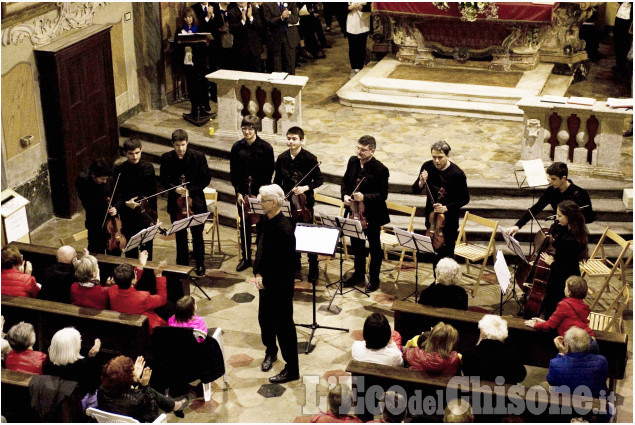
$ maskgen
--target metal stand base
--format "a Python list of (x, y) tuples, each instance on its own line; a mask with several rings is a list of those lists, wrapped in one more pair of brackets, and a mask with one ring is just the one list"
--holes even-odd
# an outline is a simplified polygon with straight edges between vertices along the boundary
[(194, 284), (203, 294), (207, 299), (211, 301), (211, 299), (201, 287), (198, 283), (198, 279), (196, 279), (192, 276), (190, 274), (189, 278), (192, 284)]

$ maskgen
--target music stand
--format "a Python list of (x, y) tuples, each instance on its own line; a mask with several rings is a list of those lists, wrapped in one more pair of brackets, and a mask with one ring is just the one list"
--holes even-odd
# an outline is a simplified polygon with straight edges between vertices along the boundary
[(138, 233), (131, 237), (123, 251), (125, 253), (153, 240), (160, 228), (161, 222), (149, 227), (138, 232)]
[[(170, 228), (166, 231), (166, 236), (168, 236), (179, 231), (183, 230), (187, 231), (188, 228), (191, 227), (204, 224), (207, 218), (212, 212), (206, 212), (204, 213), (196, 214), (177, 221), (173, 222)], [(212, 300), (201, 287), (198, 283), (198, 280), (193, 278), (190, 273), (189, 277), (190, 280), (204, 295), (208, 300)]]
[[(309, 224), (297, 224), (295, 229), (296, 245), (296, 252), (303, 252), (311, 254), (317, 254), (333, 256), (334, 255), (340, 233), (338, 229), (329, 227), (320, 227)], [(313, 322), (310, 324), (295, 324), (312, 330), (306, 347), (305, 354), (309, 353), (313, 336), (316, 329), (321, 328), (348, 332), (348, 329), (318, 325), (316, 317), (316, 288), (317, 282), (313, 282), (312, 304)]]
[[(525, 263), (527, 263), (527, 260), (523, 252), (519, 242), (513, 237), (506, 234), (506, 232), (499, 228), (505, 242), (508, 248), (511, 251)], [(516, 284), (518, 284), (516, 281), (516, 271), (518, 267), (518, 261), (514, 265), (514, 282), (512, 285), (512, 291), (509, 298), (505, 302), (509, 301), (513, 297), (514, 299), (520, 307), (518, 313), (519, 315), (522, 311), (523, 305), (518, 298), (516, 291)], [(527, 296), (523, 290), (523, 297)], [(501, 306), (501, 315), (502, 313), (502, 304)]]
[[(541, 187), (548, 187), (549, 183), (546, 177), (544, 165), (541, 159), (535, 159), (533, 160), (524, 160), (520, 161), (523, 168), (522, 172), (524, 172), (525, 176), (521, 182), (518, 181), (518, 174), (521, 170), (514, 169), (514, 174), (516, 179), (517, 185), (519, 189), (530, 189), (532, 196), (532, 205), (535, 205), (535, 189)], [(529, 254), (531, 257), (532, 245), (531, 241), (533, 238), (533, 220), (530, 224), (530, 250)], [(526, 186), (522, 184), (526, 182)]]
[(503, 312), (503, 305), (504, 303), (503, 298), (509, 288), (510, 284), (511, 276), (506, 262), (503, 254), (501, 250), (498, 250), (496, 260), (494, 264), (494, 268), (498, 283), (501, 289), (500, 300), (500, 311), (499, 315), (502, 316)]
[(415, 254), (414, 258), (415, 264), (415, 291), (403, 299), (403, 302), (414, 295), (414, 300), (417, 304), (419, 294), (418, 289), (418, 254), (421, 252), (434, 253), (434, 249), (432, 245), (432, 242), (430, 237), (412, 232), (405, 231), (399, 228), (393, 227), (394, 233), (397, 238), (399, 245), (403, 247), (415, 250)]
[(322, 220), (322, 224), (327, 227), (335, 228), (339, 230), (340, 250), (340, 279), (334, 283), (338, 285), (335, 291), (327, 309), (330, 311), (333, 301), (339, 290), (339, 295), (344, 295), (356, 290), (361, 293), (369, 297), (371, 296), (358, 288), (354, 287), (343, 293), (343, 258), (342, 254), (344, 247), (343, 236), (348, 236), (352, 238), (367, 240), (359, 220), (350, 219), (339, 216), (333, 216), (325, 214), (319, 214)]

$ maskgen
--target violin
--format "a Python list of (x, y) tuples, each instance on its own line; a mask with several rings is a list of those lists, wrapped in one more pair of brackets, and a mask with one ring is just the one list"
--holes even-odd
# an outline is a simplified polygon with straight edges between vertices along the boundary
[[(438, 250), (445, 245), (445, 237), (443, 232), (445, 224), (445, 213), (436, 213), (433, 209), (428, 218), (430, 223), (429, 227), (426, 231), (426, 236), (430, 237), (434, 249)], [(438, 194), (438, 199), (435, 201), (426, 179), (424, 183), (429, 198), (433, 204), (437, 203), (445, 197), (446, 193), (445, 188), (440, 188)]]
[(350, 205), (349, 204), (350, 212), (350, 218), (360, 221), (362, 229), (366, 231), (368, 224), (365, 214), (365, 205), (363, 201), (355, 201), (353, 198), (353, 194), (357, 191), (361, 184), (367, 177), (362, 178), (357, 180), (357, 185), (350, 196), (351, 196)]
[(293, 181), (297, 181), (294, 187), (289, 191), (285, 197), (285, 199), (290, 198), (290, 202), (292, 206), (292, 217), (295, 221), (305, 223), (312, 223), (313, 215), (307, 204), (307, 199), (305, 193), (297, 194), (293, 192), (311, 173), (314, 170), (322, 163), (318, 162), (315, 166), (298, 181), (299, 172), (295, 170)]
[[(127, 243), (125, 236), (121, 232), (122, 224), (118, 214), (115, 216), (108, 216), (105, 223), (106, 229), (108, 233), (107, 244), (107, 250), (112, 251), (123, 250)], [(111, 203), (111, 199), (109, 196), (107, 199), (109, 203), (108, 211), (110, 209)]]
[(247, 195), (244, 195), (243, 204), (242, 203), (243, 209), (243, 222), (245, 222), (245, 215), (249, 215), (251, 225), (255, 225), (260, 221), (260, 216), (252, 211), (248, 198), (252, 197), (251, 189), (252, 183), (252, 176), (248, 176), (248, 188)]
[[(177, 200), (177, 204), (179, 211), (176, 216), (176, 220), (179, 220), (190, 217), (192, 205), (192, 200), (189, 196), (189, 192), (187, 190), (185, 195), (181, 195)], [(182, 186), (186, 185), (185, 175), (181, 175), (181, 182)]]

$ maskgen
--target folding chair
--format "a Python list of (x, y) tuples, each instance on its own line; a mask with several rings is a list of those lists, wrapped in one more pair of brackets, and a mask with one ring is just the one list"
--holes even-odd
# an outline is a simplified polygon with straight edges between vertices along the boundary
[[(580, 263), (581, 276), (598, 277), (605, 277), (605, 280), (600, 289), (595, 296), (595, 298), (590, 307), (592, 311), (606, 289), (611, 288), (617, 291), (622, 288), (614, 287), (610, 282), (613, 276), (618, 273), (623, 286), (626, 284), (625, 279), (625, 272), (633, 258), (632, 241), (627, 241), (607, 227), (590, 256), (589, 260)], [(604, 244), (607, 238), (619, 245), (621, 250), (614, 263), (605, 256)]]
[[(338, 216), (343, 216), (344, 212), (345, 206), (343, 201), (339, 199), (317, 193), (315, 193), (315, 202), (318, 203), (319, 202), (325, 204), (334, 206), (339, 208)], [(344, 256), (347, 261), (349, 260), (346, 243), (345, 237), (342, 238), (344, 249)], [(324, 273), (326, 277), (331, 257), (327, 257), (325, 261)], [(318, 214), (314, 214), (314, 224), (322, 224), (321, 219)]]
[[(99, 423), (140, 423), (139, 421), (131, 417), (112, 413), (90, 407), (86, 409), (86, 415), (91, 417)], [(164, 412), (151, 423), (167, 423), (167, 416)]]
[[(397, 238), (394, 233), (394, 230), (390, 227), (382, 226), (380, 233), (380, 239), (384, 252), (384, 260), (388, 262), (388, 250), (398, 251), (400, 247)], [(398, 213), (409, 216), (409, 221), (406, 231), (413, 232), (414, 219), (416, 211), (416, 207), (411, 207), (387, 201), (386, 203), (389, 213)], [(396, 272), (395, 279), (395, 283), (398, 281), (403, 262), (406, 252), (406, 248), (401, 248), (400, 257), (395, 267)], [(416, 261), (414, 250), (412, 255), (413, 261)], [(367, 266), (368, 268), (369, 263), (368, 261)]]
[[(614, 332), (617, 333), (623, 333), (623, 313), (627, 306), (629, 301), (629, 294), (628, 285), (624, 285), (611, 304), (604, 313), (592, 312), (589, 315), (589, 325), (593, 330)], [(612, 313), (615, 308), (615, 314)]]
[(216, 238), (218, 242), (218, 251), (221, 252), (220, 228), (218, 218), (218, 192), (212, 188), (206, 187), (204, 190), (204, 194), (208, 210), (212, 207), (212, 212), (206, 221), (204, 227), (204, 234), (212, 233), (212, 237), (210, 242), (211, 248), (210, 255), (210, 259), (213, 259), (214, 249), (214, 242)]
[[(490, 256), (494, 259), (495, 251), (495, 238), (498, 225), (498, 221), (487, 219), (470, 213), (466, 211), (457, 239), (454, 252), (455, 255), (466, 259), (467, 273), (463, 275), (475, 280), (475, 287), (471, 294), (474, 298), (478, 290), (487, 261)], [(492, 232), (487, 247), (482, 246), (469, 243), (466, 236), (465, 226), (468, 221), (491, 228)], [(470, 273), (470, 266), (472, 262), (478, 262), (482, 261), (479, 271), (477, 278)]]
[(60, 238), (60, 242), (62, 246), (69, 245), (70, 245), (75, 242), (85, 239), (87, 239), (88, 235), (88, 232), (85, 228), (84, 230), (62, 238)]

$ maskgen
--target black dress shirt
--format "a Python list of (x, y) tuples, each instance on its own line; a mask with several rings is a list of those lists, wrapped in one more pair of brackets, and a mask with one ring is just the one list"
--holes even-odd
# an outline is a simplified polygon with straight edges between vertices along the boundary
[(344, 175), (341, 187), (341, 199), (343, 200), (345, 195), (351, 196), (358, 183), (358, 179), (365, 178), (359, 187), (357, 191), (364, 195), (365, 215), (369, 225), (377, 226), (381, 226), (390, 222), (389, 216), (386, 205), (386, 201), (388, 194), (388, 188), (389, 170), (379, 161), (373, 157), (362, 168), (360, 160), (357, 156), (352, 156), (348, 162), (346, 171)]
[(311, 174), (299, 185), (303, 186), (306, 185), (310, 188), (305, 193), (308, 207), (311, 208), (314, 204), (314, 189), (321, 186), (324, 181), (319, 165), (312, 171), (318, 163), (317, 157), (303, 148), (295, 158), (292, 158), (289, 150), (279, 155), (276, 161), (274, 183), (279, 185), (283, 190), (286, 195), (311, 170)]
[(255, 140), (250, 146), (245, 139), (238, 140), (232, 147), (230, 155), (230, 174), (231, 182), (237, 194), (247, 195), (249, 191), (248, 179), (250, 175), (252, 179), (251, 186), (251, 196), (257, 196), (260, 186), (271, 184), (274, 168), (274, 158), (273, 149), (271, 145), (257, 136)]
[[(181, 184), (181, 176), (185, 174), (185, 181), (188, 182), (187, 187), (189, 191), (189, 196), (192, 200), (192, 209), (195, 214), (206, 212), (207, 210), (203, 189), (208, 186), (211, 180), (211, 176), (205, 155), (202, 154), (188, 147), (183, 159), (179, 159), (175, 151), (173, 150), (162, 155), (161, 159), (160, 176), (163, 187), (167, 189)], [(173, 214), (178, 213), (177, 199), (180, 195), (174, 189), (168, 193), (168, 213)]]

